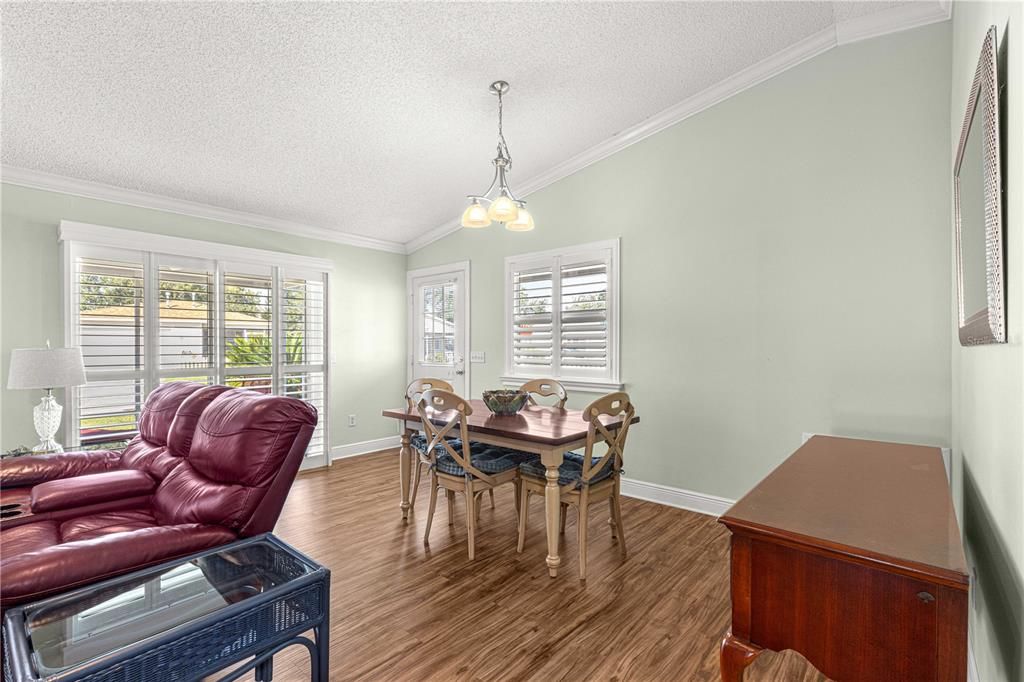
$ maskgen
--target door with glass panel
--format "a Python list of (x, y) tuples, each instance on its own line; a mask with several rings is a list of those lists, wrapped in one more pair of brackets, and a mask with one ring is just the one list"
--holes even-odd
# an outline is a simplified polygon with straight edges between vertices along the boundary
[(466, 361), (469, 324), (468, 297), (466, 292), (469, 278), (468, 262), (408, 272), (410, 312), (409, 318), (410, 340), (410, 379), (429, 377), (443, 379), (451, 383), (456, 394), (468, 397), (469, 389), (468, 365)]

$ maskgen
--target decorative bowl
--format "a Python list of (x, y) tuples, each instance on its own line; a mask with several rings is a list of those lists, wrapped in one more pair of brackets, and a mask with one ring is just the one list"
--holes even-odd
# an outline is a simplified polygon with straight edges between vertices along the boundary
[(488, 409), (494, 414), (498, 416), (509, 416), (517, 414), (527, 403), (527, 394), (521, 390), (515, 389), (502, 389), (498, 390), (483, 391), (483, 400)]

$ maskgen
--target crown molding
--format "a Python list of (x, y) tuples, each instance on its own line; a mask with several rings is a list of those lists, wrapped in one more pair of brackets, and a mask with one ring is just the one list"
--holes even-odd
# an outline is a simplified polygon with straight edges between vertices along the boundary
[(835, 25), (837, 45), (843, 45), (948, 20), (951, 16), (952, 6), (950, 0), (937, 0), (933, 2), (913, 2), (842, 22)]
[[(952, 16), (950, 0), (937, 0), (933, 2), (916, 2), (846, 21), (836, 23), (734, 74), (696, 94), (599, 143), (519, 185), (517, 195), (523, 198), (715, 105), (790, 69), (835, 47), (947, 20)], [(460, 229), (460, 218), (445, 223), (406, 243), (407, 253), (412, 253)]]
[(346, 233), (330, 229), (205, 204), (78, 179), (40, 171), (5, 165), (0, 168), (0, 180), (4, 183), (161, 211), (278, 232), (357, 247), (402, 254), (406, 253), (406, 246), (401, 243)]

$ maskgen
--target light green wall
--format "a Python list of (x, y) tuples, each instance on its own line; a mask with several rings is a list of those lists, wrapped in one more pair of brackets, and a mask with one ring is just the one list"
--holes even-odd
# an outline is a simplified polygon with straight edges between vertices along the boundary
[[(538, 229), (531, 233), (510, 233), (496, 226), (481, 230), (461, 230), (409, 256), (410, 269), (466, 259), (472, 260), (472, 349), (487, 352), (488, 363), (473, 365), (472, 394), (499, 385), (503, 359), (503, 262), (504, 256), (622, 236), (622, 376), (643, 420), (632, 433), (625, 466), (628, 477), (730, 498), (739, 497), (799, 445), (802, 431), (823, 432), (948, 445), (950, 433), (948, 173), (949, 23), (832, 50), (529, 196)], [(573, 395), (576, 406), (595, 396)]]
[[(47, 338), (62, 344), (64, 336), (61, 319), (61, 277), (57, 233), (59, 221), (63, 219), (330, 259), (336, 266), (330, 277), (329, 306), (333, 358), (330, 383), (330, 445), (353, 443), (396, 434), (394, 424), (380, 417), (381, 406), (393, 404), (405, 391), (405, 256), (292, 236), (281, 233), (67, 195), (2, 184), (1, 269), (0, 276), (3, 325), (0, 334), (4, 386), (11, 348), (41, 346)], [(30, 410), (40, 397), (32, 391), (8, 391), (4, 387), (0, 419), (0, 449), (36, 443)], [(347, 427), (348, 414), (357, 414), (357, 427)]]
[[(1007, 45), (1007, 116), (1003, 126), (1006, 155), (1006, 266), (1008, 289), (1008, 344), (961, 348), (952, 325), (953, 441), (955, 456), (963, 465), (962, 517), (969, 555), (977, 570), (970, 631), (981, 681), (988, 682), (1024, 682), (1022, 621), (1024, 617), (1024, 280), (1024, 134), (1024, 12), (1020, 3), (957, 2), (953, 12), (952, 79), (947, 174), (949, 178), (985, 30), (995, 24), (1000, 45)], [(957, 303), (953, 292), (951, 311)]]

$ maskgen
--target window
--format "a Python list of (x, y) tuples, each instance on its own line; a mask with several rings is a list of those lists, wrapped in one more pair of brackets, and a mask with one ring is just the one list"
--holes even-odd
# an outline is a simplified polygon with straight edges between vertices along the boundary
[[(147, 393), (160, 383), (183, 380), (223, 384), (303, 399), (313, 404), (321, 415), (306, 455), (326, 462), (326, 350), (326, 261), (73, 223), (61, 222), (67, 274), (67, 343), (82, 346), (88, 383), (73, 391), (70, 398), (67, 443), (82, 447), (119, 446), (137, 433), (137, 420)], [(141, 242), (145, 250), (127, 250), (120, 244)], [(189, 253), (215, 254), (212, 259), (189, 257)], [(229, 256), (231, 260), (218, 260), (217, 255)]]
[(530, 378), (549, 377), (597, 390), (620, 389), (618, 363), (618, 240), (547, 252), (514, 256), (506, 258), (506, 382), (513, 383)]
[(425, 286), (422, 291), (423, 323), (421, 345), (422, 362), (428, 364), (452, 364), (455, 359), (455, 331), (456, 327), (455, 310), (455, 281), (449, 281)]

